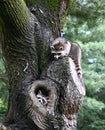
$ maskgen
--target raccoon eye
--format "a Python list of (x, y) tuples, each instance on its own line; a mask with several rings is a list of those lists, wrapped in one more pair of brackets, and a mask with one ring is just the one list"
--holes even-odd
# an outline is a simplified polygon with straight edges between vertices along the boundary
[(59, 50), (63, 50), (63, 47), (60, 47)]
[(54, 46), (50, 46), (51, 50), (54, 50)]

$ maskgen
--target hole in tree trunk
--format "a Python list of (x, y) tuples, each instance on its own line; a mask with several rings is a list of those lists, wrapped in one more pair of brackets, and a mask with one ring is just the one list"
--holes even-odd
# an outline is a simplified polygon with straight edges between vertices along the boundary
[(50, 95), (50, 90), (46, 89), (45, 86), (38, 86), (35, 90), (35, 95), (40, 103), (43, 105), (47, 105), (48, 104), (48, 100)]

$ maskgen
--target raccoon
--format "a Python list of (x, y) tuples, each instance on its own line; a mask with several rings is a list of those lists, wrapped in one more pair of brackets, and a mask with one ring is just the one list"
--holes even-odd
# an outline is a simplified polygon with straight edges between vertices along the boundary
[(77, 73), (79, 77), (82, 77), (82, 72), (80, 63), (81, 57), (81, 49), (79, 45), (77, 43), (69, 41), (67, 39), (60, 37), (57, 38), (52, 42), (50, 47), (51, 49), (51, 54), (53, 54), (55, 59), (57, 59), (67, 56), (72, 57), (70, 58), (74, 61)]

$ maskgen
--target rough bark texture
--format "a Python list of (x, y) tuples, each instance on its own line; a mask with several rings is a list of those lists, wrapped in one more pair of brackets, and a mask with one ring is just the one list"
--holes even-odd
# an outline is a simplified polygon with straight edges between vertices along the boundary
[[(0, 16), (4, 24), (4, 37), (3, 41), (2, 46), (4, 61), (6, 68), (9, 80), (10, 87), (9, 90), (9, 105), (8, 109), (7, 116), (4, 123), (7, 126), (0, 125), (0, 130), (46, 130), (76, 130), (76, 122), (77, 114), (80, 108), (82, 101), (82, 99), (85, 94), (85, 89), (82, 80), (78, 76), (76, 70), (75, 65), (71, 58), (64, 58), (57, 61), (52, 61), (49, 51), (50, 42), (55, 38), (60, 36), (61, 24), (62, 19), (67, 13), (72, 4), (73, 0), (52, 0), (36, 0), (34, 6), (30, 7), (29, 11), (23, 0), (0, 0)], [(38, 96), (44, 97), (43, 98), (44, 103), (39, 101)]]
[(35, 43), (34, 36), (34, 17), (29, 11), (26, 6), (24, 2), (20, 0), (21, 1), (6, 0), (8, 1), (0, 1), (0, 13), (2, 18), (4, 22), (4, 42), (2, 43), (2, 47), (4, 59), (4, 61), (6, 68), (9, 80), (10, 87), (9, 90), (9, 108), (7, 117), (8, 121), (12, 122), (15, 115), (15, 96), (16, 91), (19, 87), (21, 83), (28, 75), (33, 75), (36, 79), (37, 75), (37, 60), (36, 51), (34, 43)]

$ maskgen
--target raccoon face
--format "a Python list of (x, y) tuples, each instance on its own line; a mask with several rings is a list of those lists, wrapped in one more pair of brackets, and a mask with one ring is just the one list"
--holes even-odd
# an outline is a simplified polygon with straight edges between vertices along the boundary
[(65, 40), (64, 38), (58, 38), (54, 40), (51, 46), (51, 52), (54, 56), (55, 59), (58, 59), (69, 55), (70, 50), (71, 46), (70, 42)]
[(63, 56), (62, 54), (64, 50), (64, 46), (60, 45), (60, 43), (59, 43), (55, 45), (52, 45), (51, 48), (51, 52), (54, 56), (55, 59), (57, 59)]

